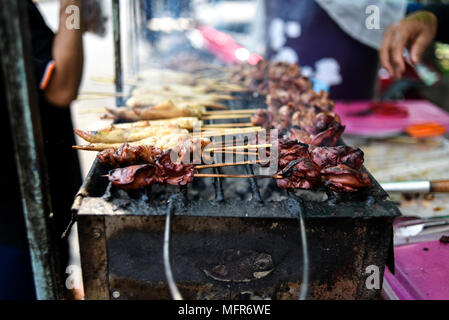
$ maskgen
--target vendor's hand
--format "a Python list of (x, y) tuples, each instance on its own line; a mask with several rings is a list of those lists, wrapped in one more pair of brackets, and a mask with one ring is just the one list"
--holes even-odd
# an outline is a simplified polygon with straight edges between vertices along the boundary
[(437, 18), (431, 12), (425, 11), (420, 11), (411, 15), (397, 23), (389, 27), (385, 33), (383, 42), (379, 52), (382, 65), (389, 73), (397, 79), (400, 78), (405, 70), (405, 63), (403, 53), (405, 48), (409, 49), (411, 62), (416, 65), (420, 60), (425, 50), (433, 41), (436, 35), (437, 27)]
[(100, 36), (104, 36), (106, 32), (106, 26), (107, 18), (104, 16), (101, 1), (97, 0), (83, 0), (83, 10), (82, 14), (83, 18), (83, 32), (90, 32)]

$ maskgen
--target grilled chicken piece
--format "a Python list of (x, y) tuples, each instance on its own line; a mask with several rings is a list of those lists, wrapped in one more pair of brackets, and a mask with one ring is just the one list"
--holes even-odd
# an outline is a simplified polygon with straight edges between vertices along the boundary
[(150, 186), (156, 183), (163, 183), (163, 176), (156, 165), (150, 164), (145, 164), (143, 165), (136, 165), (112, 170), (109, 174), (109, 181), (115, 186), (125, 190), (136, 190), (141, 188)]
[(134, 110), (135, 109), (119, 108), (115, 109), (109, 108), (105, 108), (105, 109), (108, 114), (106, 117), (111, 116), (113, 119), (125, 121), (137, 121), (142, 120), (139, 116)]
[(311, 125), (306, 126), (308, 132), (312, 134), (313, 135), (315, 135), (326, 130), (333, 125), (334, 122), (341, 123), (340, 118), (336, 115), (333, 113), (325, 113), (321, 112), (317, 114), (311, 119)]
[(336, 192), (353, 192), (358, 190), (361, 188), (368, 187), (372, 185), (371, 180), (366, 173), (362, 173), (343, 164), (338, 165), (333, 167), (328, 167), (320, 171), (324, 182), (324, 185), (330, 188)]
[(279, 129), (281, 139), (296, 140), (303, 143), (318, 146), (334, 146), (338, 141), (345, 128), (340, 122), (340, 118), (332, 112), (319, 112), (317, 115), (314, 110), (308, 109), (303, 106), (297, 111), (291, 102), (279, 109), (277, 113), (273, 113), (269, 111), (260, 109), (255, 112), (251, 118), (252, 125), (261, 126), (267, 129)]
[[(142, 145), (147, 146), (153, 146), (161, 149), (165, 151), (173, 148), (193, 138), (187, 130), (183, 129), (174, 129), (170, 132), (165, 132), (161, 135), (152, 136), (138, 141), (130, 142), (129, 141), (129, 145), (134, 146), (138, 146)], [(113, 148), (118, 148), (124, 143), (92, 143), (87, 145), (73, 146), (74, 149), (94, 151), (102, 151), (106, 149)], [(205, 144), (210, 143), (210, 140), (206, 138), (201, 138), (201, 143)]]
[[(102, 163), (115, 167), (119, 167), (142, 164), (154, 164), (155, 162), (164, 152), (163, 150), (152, 145), (131, 145), (126, 143), (118, 148), (110, 148), (102, 151), (97, 155), (97, 159)], [(200, 163), (202, 158), (202, 150), (210, 143), (209, 139), (194, 138), (183, 141), (171, 148), (173, 157), (179, 162), (186, 163), (190, 163), (190, 156), (193, 155), (193, 159)]]
[(151, 107), (145, 108), (135, 108), (134, 111), (141, 120), (167, 119), (173, 118), (184, 117), (200, 117), (206, 111), (204, 106), (189, 105), (176, 105), (171, 101), (167, 101), (166, 103), (162, 103)]
[(161, 127), (142, 127), (126, 129), (127, 128), (116, 128), (112, 126), (108, 129), (104, 129), (97, 131), (83, 131), (75, 129), (75, 133), (82, 138), (87, 141), (93, 143), (122, 143), (139, 141), (151, 137), (158, 136), (162, 136), (172, 134), (180, 131), (176, 130), (179, 128)]
[(312, 140), (309, 144), (316, 146), (333, 146), (337, 143), (341, 136), (345, 128), (346, 127), (342, 125), (336, 121), (333, 121), (327, 129), (313, 136), (312, 135)]
[(194, 166), (190, 164), (183, 164), (179, 162), (173, 162), (171, 158), (171, 152), (169, 151), (163, 154), (162, 156), (157, 159), (156, 164), (161, 172), (164, 172), (164, 176), (165, 182), (171, 185), (178, 185), (180, 186), (185, 185), (193, 181), (196, 170)]
[(200, 124), (201, 121), (193, 117), (185, 117), (181, 118), (177, 118), (168, 120), (141, 121), (134, 124), (128, 123), (124, 124), (112, 125), (108, 128), (103, 129), (96, 131), (85, 131), (74, 129), (74, 132), (79, 136), (85, 140), (92, 143), (121, 143), (138, 141), (153, 136), (161, 136), (180, 132), (178, 129), (192, 130), (195, 126)]
[(292, 161), (284, 168), (278, 174), (283, 176), (283, 179), (277, 179), (276, 181), (279, 188), (284, 189), (294, 188), (295, 189), (315, 189), (321, 182), (321, 177), (319, 167), (312, 161), (308, 158), (305, 158)]
[(259, 109), (255, 111), (251, 117), (251, 122), (254, 126), (258, 126), (262, 127), (266, 129), (270, 129), (271, 128), (272, 116), (270, 113), (263, 109)]
[(183, 117), (200, 117), (206, 110), (204, 105), (186, 104), (187, 103), (181, 104), (182, 103), (175, 104), (170, 100), (148, 107), (135, 107), (131, 109), (112, 109), (106, 108), (106, 111), (112, 115), (115, 119), (120, 120), (129, 121), (148, 120), (167, 119)]
[(311, 147), (309, 151), (312, 160), (322, 169), (329, 167), (333, 167), (342, 164), (346, 165), (355, 170), (359, 170), (362, 165), (364, 161), (364, 155), (363, 151), (358, 148), (347, 146), (337, 146), (335, 147)]
[(120, 148), (116, 149), (112, 148), (104, 150), (97, 155), (99, 162), (104, 164), (108, 164), (114, 167), (120, 167), (132, 165), (143, 164), (155, 164), (155, 159), (163, 154), (162, 150), (153, 146), (131, 146), (128, 144), (123, 144)]
[(308, 132), (304, 130), (299, 127), (294, 126), (289, 129), (290, 130), (285, 130), (281, 131), (281, 138), (283, 139), (295, 141), (306, 144), (311, 144), (312, 140), (311, 136)]
[(278, 151), (279, 167), (284, 168), (288, 166), (291, 162), (298, 159), (302, 159), (309, 158), (308, 145), (306, 145), (296, 141), (286, 140), (282, 140), (279, 142)]
[(154, 184), (161, 184), (165, 183), (178, 186), (187, 184), (193, 181), (196, 170), (194, 166), (189, 164), (184, 164), (172, 162), (170, 158), (170, 152), (166, 152), (158, 158), (154, 164), (135, 165), (123, 168), (114, 169), (109, 174), (109, 181), (115, 186), (125, 190), (135, 190), (153, 185)]

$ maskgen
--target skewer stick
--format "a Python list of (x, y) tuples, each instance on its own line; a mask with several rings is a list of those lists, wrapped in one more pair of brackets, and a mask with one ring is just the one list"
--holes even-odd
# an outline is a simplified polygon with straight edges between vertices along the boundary
[(226, 114), (240, 114), (253, 113), (258, 109), (240, 109), (236, 110), (232, 109), (231, 110), (215, 111), (208, 111), (203, 114), (206, 115), (214, 115), (221, 114), (219, 115)]
[(98, 96), (117, 97), (127, 97), (129, 94), (124, 93), (120, 92), (111, 92), (89, 91), (85, 91), (80, 93), (81, 96)]
[(224, 174), (195, 174), (194, 177), (197, 178), (271, 178), (280, 179), (284, 178), (280, 175), (271, 175), (273, 176), (267, 175), (262, 175), (244, 174), (240, 175)]
[(209, 132), (232, 132), (229, 130), (235, 130), (233, 131), (242, 130), (247, 130), (252, 129), (257, 127), (255, 126), (242, 126), (244, 127), (236, 126), (232, 126), (232, 123), (231, 126), (215, 127), (205, 127), (204, 124), (201, 128), (202, 131)]
[(240, 138), (237, 139), (220, 141), (214, 141), (210, 144), (208, 145), (213, 146), (221, 146), (228, 145), (233, 146), (235, 142), (236, 143), (243, 143), (244, 141), (244, 139)]
[(221, 151), (226, 150), (235, 150), (248, 149), (267, 148), (272, 147), (272, 144), (262, 144), (258, 145), (248, 145), (236, 146), (222, 147), (205, 149), (204, 151), (207, 152)]
[(219, 163), (207, 165), (198, 165), (197, 164), (196, 169), (200, 169), (215, 168), (231, 166), (248, 165), (263, 163), (265, 161), (261, 160), (254, 160), (252, 161), (248, 161), (229, 163)]
[[(225, 174), (202, 174), (198, 173), (193, 175), (196, 178), (268, 178), (281, 179), (284, 177), (280, 175), (264, 175), (244, 174), (239, 175)], [(109, 174), (105, 174), (107, 175), (101, 175), (101, 177), (105, 178), (109, 178)]]
[(248, 118), (248, 119), (252, 116), (249, 114), (241, 114), (243, 115), (238, 114), (234, 115), (235, 114), (221, 114), (217, 115), (203, 116), (200, 118), (203, 120), (210, 120), (229, 119), (243, 119)]
[(201, 127), (205, 129), (210, 128), (223, 128), (225, 129), (235, 127), (251, 127), (255, 126), (251, 123), (250, 122), (246, 123), (230, 123), (216, 124), (212, 124), (204, 125)]
[(209, 137), (216, 137), (221, 136), (236, 135), (248, 133), (253, 133), (263, 131), (264, 129), (260, 127), (249, 127), (251, 128), (247, 128), (239, 129), (240, 128), (232, 129), (228, 129), (225, 131), (214, 130), (212, 131), (205, 131), (199, 134), (193, 134), (193, 137), (204, 137), (202, 138)]
[[(94, 77), (90, 77), (90, 80), (98, 83), (107, 84), (114, 84), (114, 78), (112, 77), (102, 77), (96, 76)], [(131, 80), (125, 80), (122, 82), (126, 85), (137, 85), (137, 81)]]
[(231, 151), (216, 151), (215, 154), (226, 154), (241, 155), (254, 156), (258, 156), (258, 153), (254, 152), (247, 152)]
[(103, 108), (94, 108), (82, 109), (78, 109), (76, 112), (79, 114), (88, 114), (99, 113), (103, 114), (107, 112), (105, 110), (103, 106)]

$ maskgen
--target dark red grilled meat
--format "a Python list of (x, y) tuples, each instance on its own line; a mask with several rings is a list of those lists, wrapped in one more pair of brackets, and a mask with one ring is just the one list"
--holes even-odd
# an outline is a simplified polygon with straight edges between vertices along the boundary
[(135, 165), (123, 168), (119, 168), (111, 171), (109, 175), (109, 181), (114, 185), (122, 189), (129, 190), (134, 190), (150, 186), (154, 184), (159, 184), (166, 183), (172, 185), (185, 185), (193, 181), (196, 170), (194, 166), (190, 164), (175, 163), (171, 161), (169, 150), (155, 160), (154, 164)]
[(314, 162), (307, 158), (291, 161), (285, 168), (281, 170), (278, 174), (283, 176), (283, 179), (277, 179), (276, 181), (279, 188), (286, 189), (292, 188), (297, 189), (315, 189), (321, 182), (321, 177), (320, 173), (319, 168)]
[(119, 149), (113, 148), (107, 149), (101, 152), (97, 156), (98, 161), (104, 164), (108, 164), (114, 167), (121, 167), (129, 165), (142, 164), (153, 164), (156, 158), (161, 155), (163, 151), (157, 147), (140, 145), (142, 146), (131, 146), (125, 143)]
[(309, 144), (316, 146), (333, 146), (337, 143), (341, 136), (345, 128), (346, 127), (342, 125), (336, 121), (335, 121), (330, 124), (330, 125), (326, 130), (319, 133), (313, 136), (312, 135), (312, 140)]
[(173, 162), (170, 158), (170, 151), (166, 151), (162, 156), (157, 159), (156, 164), (161, 172), (163, 173), (164, 181), (171, 185), (185, 185), (193, 181), (196, 170), (194, 165), (189, 164), (177, 163)]
[(260, 109), (255, 111), (251, 117), (251, 121), (254, 126), (260, 126), (266, 129), (270, 129), (271, 127), (272, 117), (270, 113), (263, 109)]
[(333, 167), (329, 167), (322, 170), (321, 171), (322, 178), (324, 182), (324, 185), (330, 188), (336, 192), (353, 192), (358, 190), (358, 189), (371, 186), (372, 182), (366, 173), (362, 173), (343, 164), (338, 165)]
[(312, 141), (312, 137), (308, 132), (304, 130), (299, 127), (294, 126), (287, 130), (282, 130), (280, 135), (281, 139), (296, 141), (306, 144), (310, 144)]
[(153, 164), (145, 164), (143, 165), (135, 165), (123, 168), (113, 169), (109, 174), (109, 180), (113, 185), (125, 190), (134, 190), (150, 186), (156, 183), (163, 183), (164, 180), (157, 166)]
[(363, 151), (358, 148), (347, 146), (338, 146), (334, 147), (311, 147), (309, 151), (312, 160), (322, 169), (329, 167), (333, 167), (339, 164), (343, 164), (348, 166), (353, 169), (359, 170), (362, 165), (364, 161), (364, 156)]
[(288, 166), (292, 161), (299, 159), (309, 158), (308, 145), (303, 144), (296, 141), (286, 140), (279, 141), (278, 150), (279, 167), (284, 168)]

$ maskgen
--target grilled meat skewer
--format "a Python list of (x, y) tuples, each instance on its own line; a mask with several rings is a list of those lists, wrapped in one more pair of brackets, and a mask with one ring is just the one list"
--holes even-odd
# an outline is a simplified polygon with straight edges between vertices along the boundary
[[(333, 147), (312, 147), (293, 141), (281, 141), (279, 145), (279, 165), (280, 171), (276, 174), (278, 187), (282, 189), (315, 189), (322, 183), (336, 192), (351, 192), (371, 185), (371, 181), (367, 175), (359, 171), (363, 161), (363, 152), (355, 148), (345, 146)], [(170, 151), (164, 152), (160, 149), (140, 146), (139, 148), (124, 145), (118, 151), (106, 150), (98, 155), (100, 162), (112, 164), (119, 166), (139, 162), (146, 163), (110, 171), (109, 180), (116, 186), (128, 190), (141, 188), (157, 183), (167, 183), (173, 185), (184, 185), (192, 181), (196, 172), (195, 166), (183, 163), (182, 155), (176, 162), (172, 162)], [(179, 150), (180, 155), (184, 150)]]

